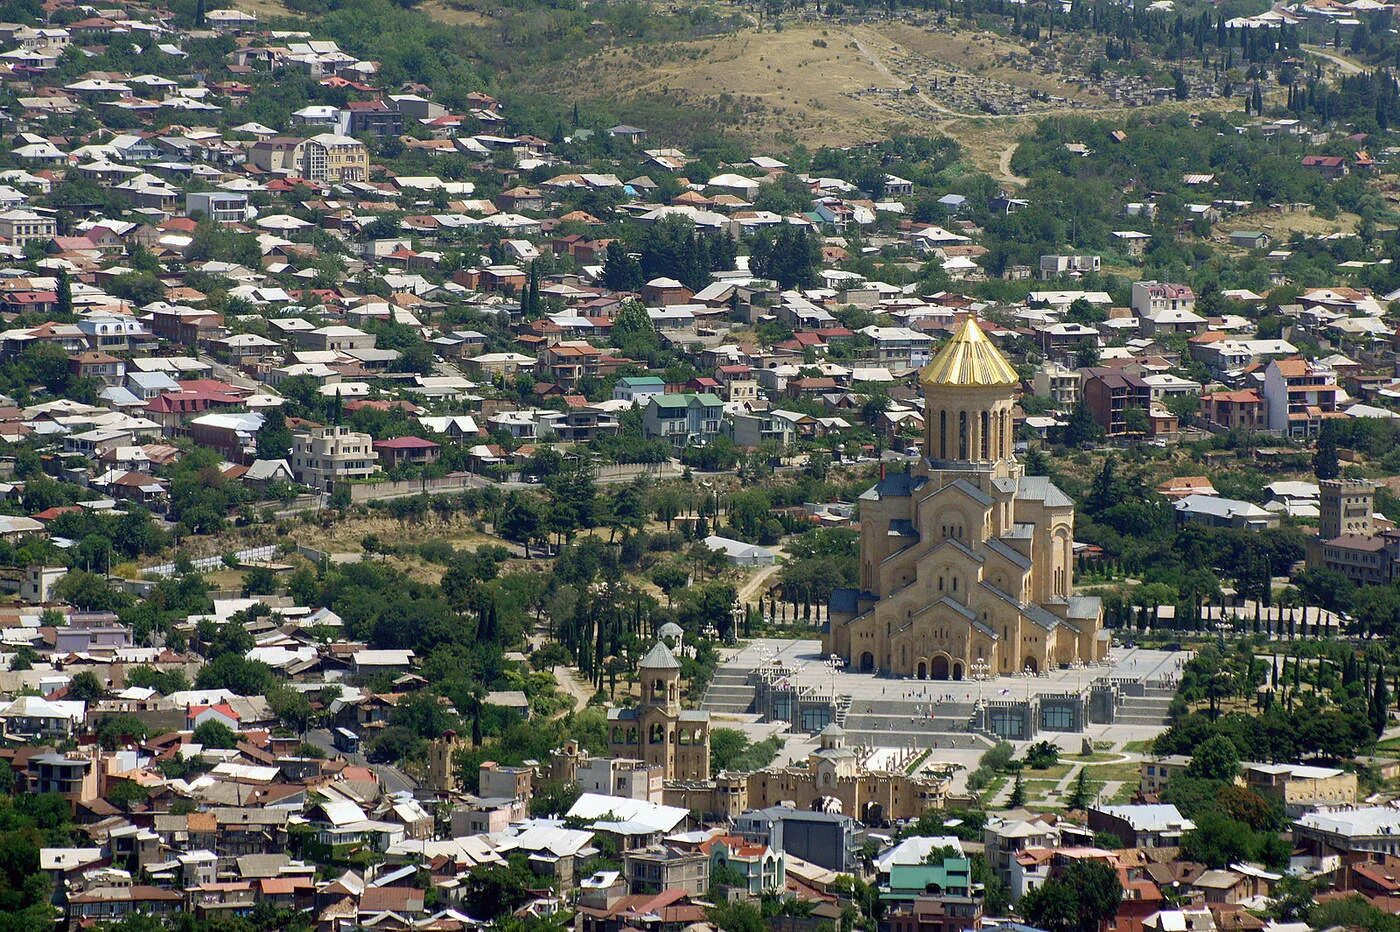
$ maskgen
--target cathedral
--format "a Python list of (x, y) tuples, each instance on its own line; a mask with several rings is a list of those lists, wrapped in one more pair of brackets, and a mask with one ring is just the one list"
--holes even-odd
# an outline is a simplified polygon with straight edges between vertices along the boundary
[(1109, 645), (1099, 598), (1073, 595), (1073, 502), (1046, 478), (1026, 476), (1013, 451), (1013, 409), (1020, 376), (971, 316), (918, 377), (925, 397), (923, 452), (910, 471), (885, 475), (860, 498), (860, 588), (833, 590), (824, 649), (843, 658), (853, 670), (922, 679), (961, 680), (978, 674), (997, 675), (1040, 671), (1106, 658)]

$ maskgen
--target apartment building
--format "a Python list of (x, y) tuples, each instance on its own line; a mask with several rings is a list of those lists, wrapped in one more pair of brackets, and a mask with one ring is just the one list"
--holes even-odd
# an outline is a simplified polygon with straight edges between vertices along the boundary
[(42, 215), (29, 210), (15, 209), (0, 213), (0, 236), (9, 241), (12, 246), (22, 248), (32, 241), (46, 242), (57, 235), (56, 220), (52, 217)]
[(317, 489), (331, 491), (337, 481), (369, 477), (377, 470), (377, 457), (371, 435), (353, 431), (341, 424), (295, 431), (294, 436), (292, 464), (293, 472), (298, 481)]
[(1145, 421), (1151, 402), (1151, 389), (1141, 377), (1111, 368), (1093, 368), (1084, 370), (1082, 393), (1083, 399), (1096, 421), (1108, 436), (1120, 436), (1129, 433), (1128, 410), (1137, 409), (1143, 413)]
[(302, 166), (302, 175), (313, 181), (341, 183), (365, 180), (368, 176), (369, 164), (368, 152), (364, 144), (351, 137), (332, 133), (323, 133), (307, 139), (303, 147)]
[(1325, 419), (1338, 416), (1338, 397), (1340, 390), (1333, 371), (1302, 358), (1295, 357), (1272, 360), (1265, 370), (1263, 395), (1265, 402), (1268, 428), (1291, 436), (1310, 437), (1318, 434)]

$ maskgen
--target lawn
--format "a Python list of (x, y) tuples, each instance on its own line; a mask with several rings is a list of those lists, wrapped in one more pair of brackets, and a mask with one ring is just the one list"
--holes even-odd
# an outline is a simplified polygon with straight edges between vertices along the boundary
[(1375, 750), (1376, 755), (1381, 756), (1400, 757), (1400, 736), (1396, 736), (1376, 743)]
[(1049, 780), (1058, 781), (1070, 773), (1073, 767), (1072, 763), (1062, 762), (1048, 768), (1041, 770), (1032, 769), (1027, 767), (1022, 772), (1026, 780)]
[(1135, 762), (1124, 762), (1099, 765), (1086, 765), (1090, 779), (1105, 781), (1123, 781), (1137, 784), (1140, 780), (1141, 773), (1139, 764)]

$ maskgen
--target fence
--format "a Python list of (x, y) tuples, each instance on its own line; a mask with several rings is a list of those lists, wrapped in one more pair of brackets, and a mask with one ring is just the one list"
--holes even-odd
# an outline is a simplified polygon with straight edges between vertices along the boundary
[[(278, 551), (275, 545), (267, 545), (235, 552), (232, 556), (241, 563), (267, 561), (272, 560)], [(217, 569), (224, 565), (224, 555), (214, 555), (193, 559), (190, 562), (195, 571), (207, 571)], [(142, 569), (139, 571), (143, 577), (148, 575), (166, 578), (176, 575), (176, 564), (172, 562)]]
[(483, 477), (461, 473), (435, 478), (348, 484), (351, 501), (356, 503), (426, 494), (431, 495), (461, 492), (471, 488), (478, 488), (491, 483)]

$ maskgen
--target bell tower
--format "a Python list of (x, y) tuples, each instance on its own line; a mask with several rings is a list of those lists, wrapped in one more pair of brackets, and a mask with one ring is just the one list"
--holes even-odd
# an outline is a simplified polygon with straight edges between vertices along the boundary
[(643, 685), (643, 704), (649, 707), (660, 709), (673, 717), (680, 712), (680, 663), (662, 641), (658, 642), (639, 663), (639, 676)]
[(1015, 391), (1021, 380), (1017, 372), (981, 329), (976, 319), (970, 315), (918, 377), (925, 396), (925, 457), (934, 470), (989, 472), (998, 475), (1013, 475), (1015, 470), (1013, 414)]

